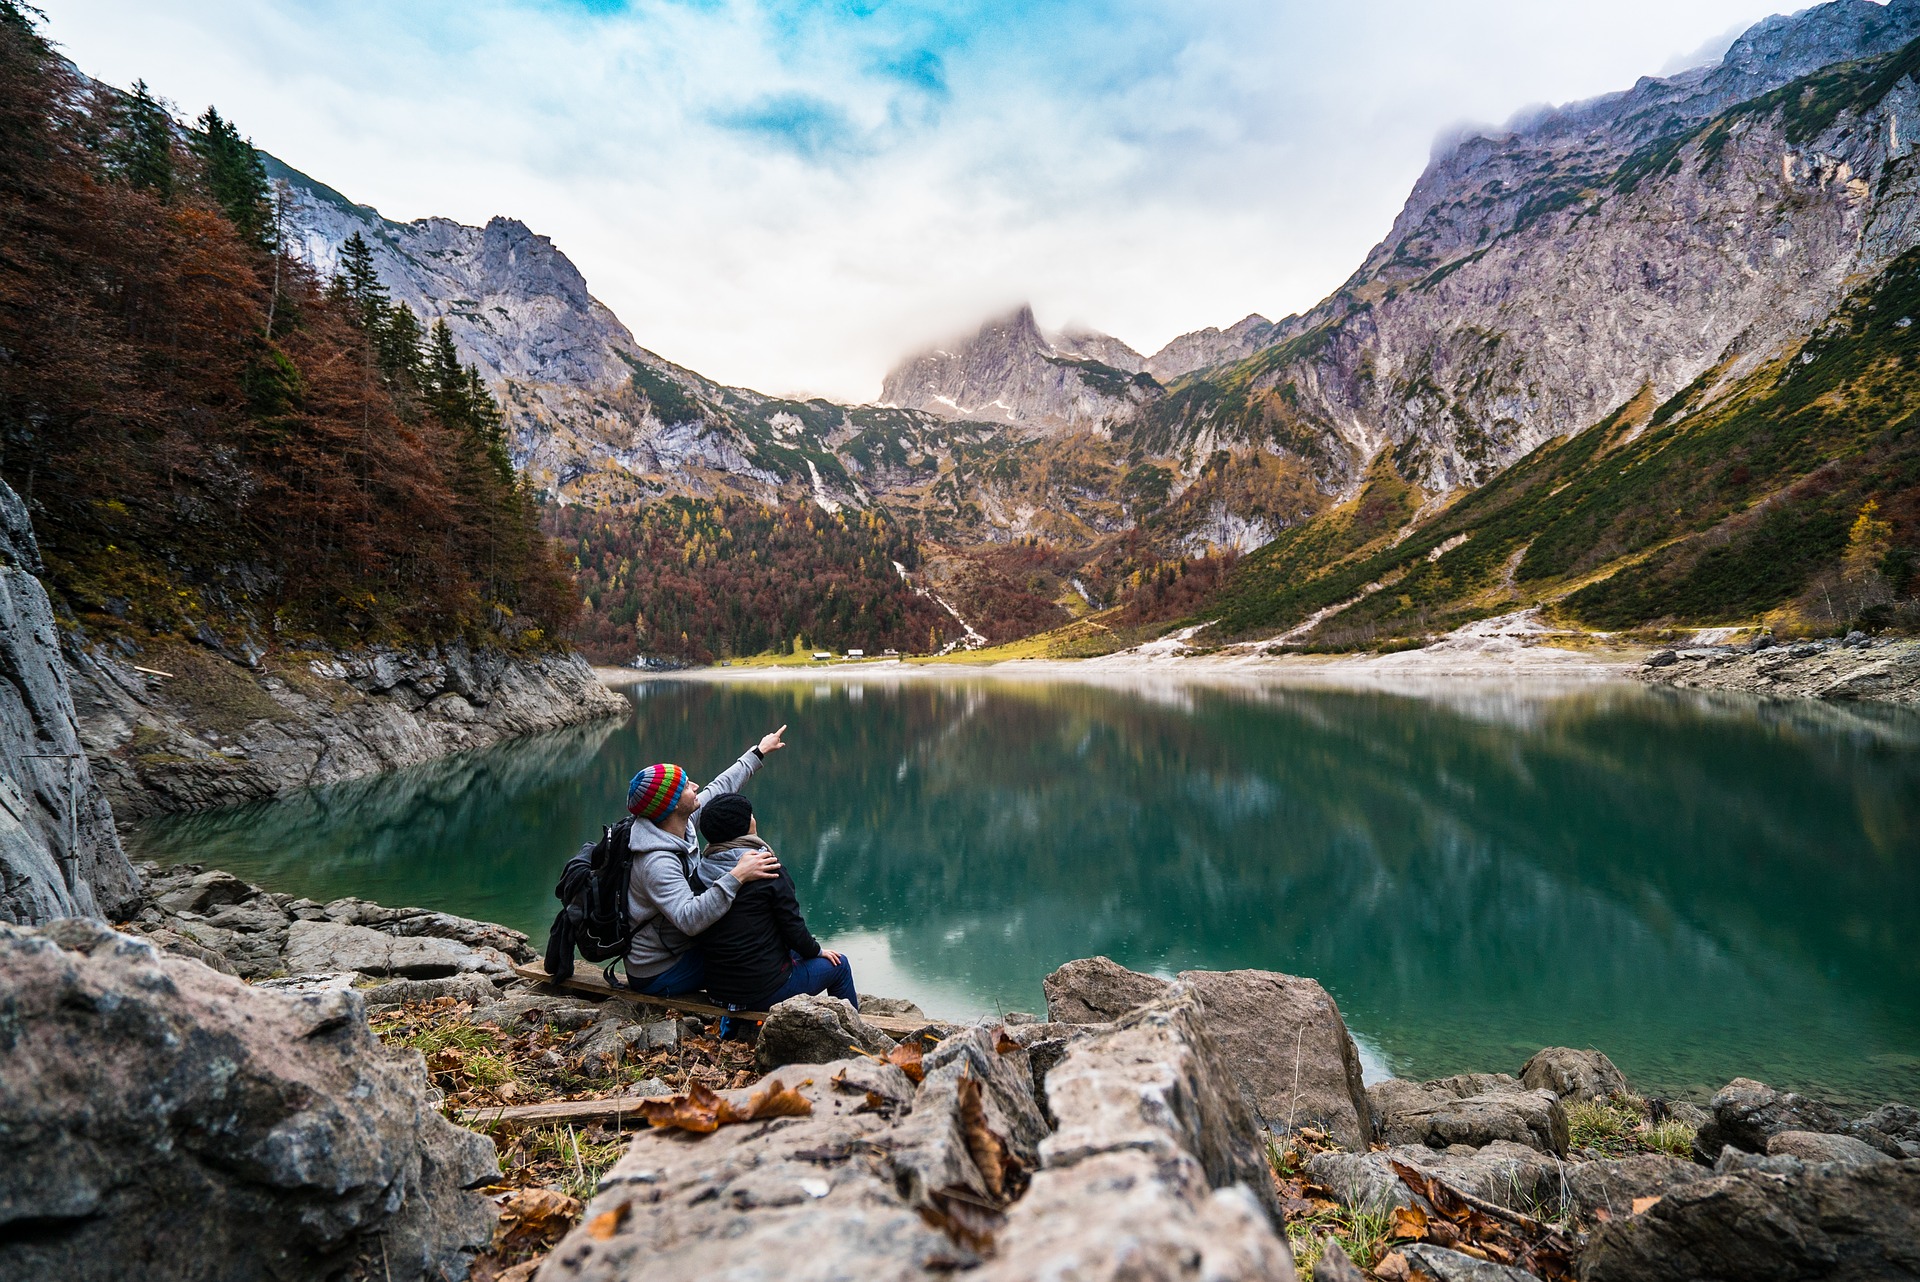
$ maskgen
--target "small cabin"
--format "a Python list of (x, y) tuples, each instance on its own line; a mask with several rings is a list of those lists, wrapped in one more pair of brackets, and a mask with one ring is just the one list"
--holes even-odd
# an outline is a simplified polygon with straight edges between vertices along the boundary
[(813, 661), (829, 661), (834, 657), (829, 651), (817, 651), (812, 654)]
[(850, 649), (846, 651), (845, 657), (849, 659), (863, 659), (866, 652), (862, 649)]

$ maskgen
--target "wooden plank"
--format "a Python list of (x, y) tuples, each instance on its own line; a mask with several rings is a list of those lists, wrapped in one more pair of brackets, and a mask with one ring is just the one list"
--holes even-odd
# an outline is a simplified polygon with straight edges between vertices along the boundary
[[(555, 981), (545, 970), (543, 960), (514, 965), (514, 971), (521, 978), (571, 992), (623, 1001), (662, 1010), (673, 1010), (717, 1019), (725, 1016), (757, 1022), (767, 1018), (767, 1011), (730, 1012), (704, 994), (660, 998), (609, 985), (600, 970), (591, 966), (578, 968), (569, 980)], [(945, 1030), (959, 1026), (947, 1021), (872, 1015), (861, 1015), (864, 1022), (898, 1040), (930, 1026)]]
[(719, 1018), (727, 1016), (758, 1022), (768, 1017), (765, 1011), (745, 1011), (731, 1012), (702, 993), (663, 998), (643, 994), (627, 988), (609, 985), (601, 972), (593, 967), (577, 968), (572, 978), (556, 982), (545, 970), (543, 960), (514, 965), (515, 973), (524, 979), (569, 991), (667, 1010)]
[(610, 1123), (614, 1125), (642, 1122), (639, 1097), (550, 1102), (516, 1106), (490, 1106), (458, 1109), (457, 1117), (465, 1125), (501, 1122), (541, 1124), (592, 1123)]

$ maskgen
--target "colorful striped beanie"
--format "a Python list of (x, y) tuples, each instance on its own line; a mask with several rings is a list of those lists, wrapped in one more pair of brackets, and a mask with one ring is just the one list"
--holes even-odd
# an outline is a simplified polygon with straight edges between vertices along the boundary
[(682, 767), (671, 764), (653, 764), (639, 771), (630, 781), (628, 795), (628, 811), (638, 818), (651, 821), (671, 813), (677, 804), (686, 785), (687, 777)]

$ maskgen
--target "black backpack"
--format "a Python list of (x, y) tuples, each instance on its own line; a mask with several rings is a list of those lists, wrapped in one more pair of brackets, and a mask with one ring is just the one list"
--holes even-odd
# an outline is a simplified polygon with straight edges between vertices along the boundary
[(591, 962), (616, 960), (625, 955), (633, 933), (627, 895), (632, 856), (630, 837), (633, 820), (629, 817), (606, 829), (598, 842), (586, 844), (566, 863), (554, 894), (564, 905), (552, 924), (545, 956), (545, 968), (551, 979), (564, 980), (573, 976), (575, 948)]

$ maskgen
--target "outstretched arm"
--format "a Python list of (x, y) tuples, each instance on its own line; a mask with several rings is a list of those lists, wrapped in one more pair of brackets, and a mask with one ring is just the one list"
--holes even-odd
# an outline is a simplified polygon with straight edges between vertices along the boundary
[(714, 797), (730, 792), (739, 791), (758, 769), (766, 757), (785, 747), (784, 736), (787, 726), (782, 726), (762, 737), (758, 744), (746, 752), (730, 767), (721, 773), (699, 793), (699, 802), (702, 807)]

